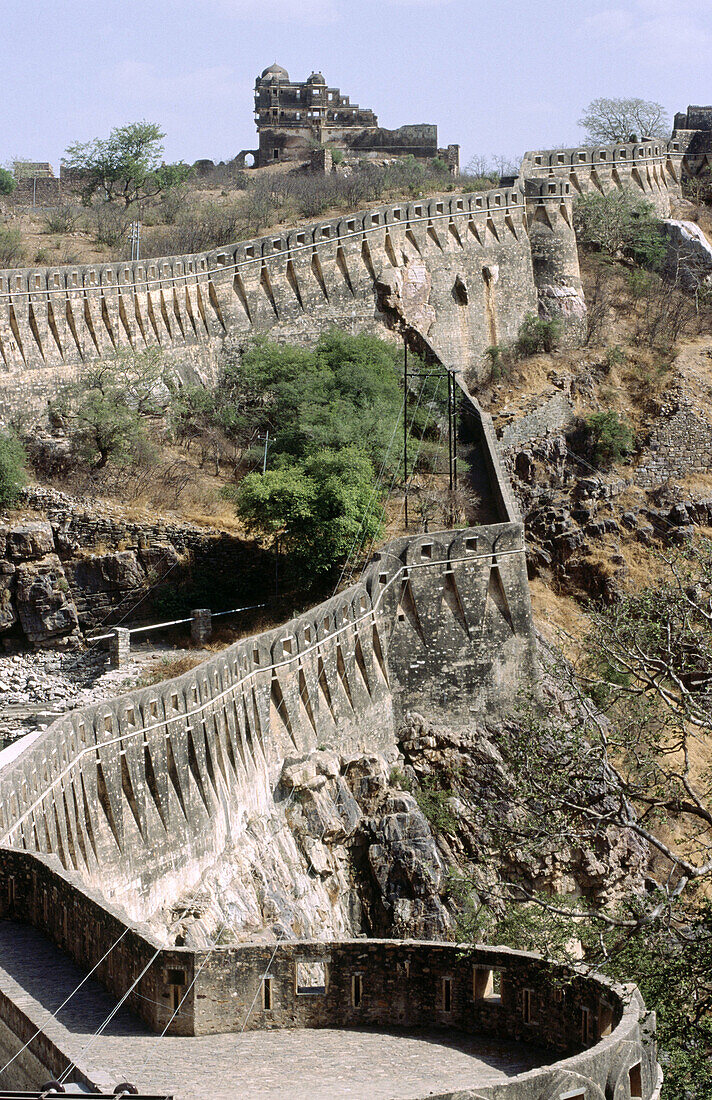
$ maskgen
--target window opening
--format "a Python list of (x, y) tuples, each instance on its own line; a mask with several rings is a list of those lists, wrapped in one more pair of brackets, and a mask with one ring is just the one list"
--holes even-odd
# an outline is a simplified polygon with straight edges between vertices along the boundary
[(326, 965), (322, 962), (311, 962), (299, 961), (296, 965), (296, 982), (298, 995), (323, 995), (326, 991)]
[(359, 973), (352, 976), (352, 1005), (355, 1009), (361, 1007), (363, 990), (363, 982), (362, 975)]

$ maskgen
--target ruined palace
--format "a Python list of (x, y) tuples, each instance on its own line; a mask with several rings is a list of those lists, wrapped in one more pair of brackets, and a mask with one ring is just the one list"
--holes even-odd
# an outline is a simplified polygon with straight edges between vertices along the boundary
[[(314, 72), (303, 82), (292, 81), (285, 69), (275, 63), (264, 70), (255, 83), (255, 118), (259, 139), (259, 148), (252, 153), (257, 167), (288, 161), (308, 161), (315, 146), (325, 145), (362, 156), (377, 154), (384, 156), (412, 155), (418, 158), (433, 158), (443, 153), (455, 173), (458, 167), (458, 146), (450, 146), (448, 150), (438, 150), (437, 127), (431, 124), (405, 125), (393, 131), (379, 127), (377, 118), (373, 111), (355, 104), (337, 88), (328, 86), (321, 72)], [(238, 158), (244, 163), (249, 151), (243, 151)]]

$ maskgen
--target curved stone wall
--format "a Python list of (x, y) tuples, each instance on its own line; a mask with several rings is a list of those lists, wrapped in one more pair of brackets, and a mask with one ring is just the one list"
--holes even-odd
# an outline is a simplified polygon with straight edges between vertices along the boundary
[[(458, 369), (481, 369), (480, 357), (487, 345), (512, 341), (525, 315), (538, 309), (528, 226), (537, 206), (550, 205), (558, 239), (570, 236), (570, 254), (576, 257), (570, 213), (559, 219), (558, 208), (570, 206), (569, 184), (561, 181), (554, 194), (524, 195), (522, 186), (386, 205), (204, 253), (128, 263), (0, 271), (0, 415), (9, 412), (17, 399), (39, 406), (59, 382), (77, 378), (84, 363), (110, 356), (122, 348), (161, 347), (183, 377), (204, 378), (217, 371), (217, 357), (225, 339), (238, 340), (259, 333), (303, 344), (334, 325), (383, 334), (389, 328), (409, 327), (428, 339), (443, 362)], [(577, 260), (571, 282), (579, 288)]]
[(182, 676), (63, 716), (0, 773), (0, 837), (5, 844), (56, 855), (64, 867), (76, 870), (84, 882), (123, 903), (134, 918), (144, 919), (186, 890), (243, 834), (251, 820), (275, 813), (278, 779), (285, 759), (325, 747), (347, 754), (372, 750), (395, 757), (395, 731), (405, 709), (414, 707), (456, 721), (469, 721), (473, 712), (505, 710), (536, 675), (521, 522), (508, 522), (405, 539), (385, 546), (356, 585), (279, 628), (238, 642)]
[(520, 172), (525, 178), (545, 176), (568, 179), (575, 195), (597, 190), (602, 193), (617, 189), (633, 189), (642, 194), (655, 208), (661, 217), (670, 217), (670, 195), (679, 196), (683, 161), (686, 147), (685, 142), (674, 139), (668, 143), (652, 141), (549, 150), (539, 150), (525, 153)]
[[(590, 970), (561, 966), (536, 955), (507, 949), (423, 941), (365, 940), (256, 943), (198, 951), (183, 947), (164, 948), (141, 925), (127, 925), (124, 913), (81, 885), (75, 873), (58, 871), (46, 856), (0, 849), (0, 863), (5, 887), (0, 893), (0, 917), (23, 920), (40, 928), (84, 967), (98, 966), (96, 974), (113, 996), (123, 996), (138, 976), (143, 975), (126, 1003), (153, 1031), (186, 1036), (285, 1028), (441, 1028), (445, 1036), (457, 1031), (498, 1040), (525, 1041), (550, 1052), (539, 1067), (493, 1086), (476, 1085), (472, 1100), (656, 1100), (661, 1082), (654, 1039), (655, 1019), (634, 987), (617, 987)], [(0, 1019), (17, 1021), (0, 998)]]

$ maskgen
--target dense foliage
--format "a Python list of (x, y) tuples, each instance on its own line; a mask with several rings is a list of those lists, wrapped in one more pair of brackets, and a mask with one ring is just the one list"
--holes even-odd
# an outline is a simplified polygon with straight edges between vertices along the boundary
[(313, 575), (325, 574), (348, 557), (356, 543), (369, 545), (381, 534), (381, 502), (376, 497), (373, 467), (367, 455), (352, 445), (339, 450), (322, 449), (295, 463), (281, 461), (277, 468), (262, 475), (255, 472), (248, 475), (229, 493), (248, 531), (266, 538)]
[(627, 190), (601, 194), (595, 191), (577, 198), (574, 213), (576, 234), (581, 243), (613, 257), (624, 256), (641, 266), (655, 270), (661, 268), (667, 253), (667, 245), (661, 222), (650, 203)]
[(586, 443), (594, 463), (598, 467), (607, 467), (631, 453), (634, 445), (634, 436), (632, 428), (626, 419), (613, 410), (608, 410), (593, 414), (585, 421)]
[(20, 441), (12, 433), (0, 431), (0, 507), (7, 507), (15, 503), (19, 492), (26, 480), (26, 457), (24, 449)]
[(12, 172), (4, 168), (0, 168), (0, 194), (9, 194), (16, 188), (16, 181)]

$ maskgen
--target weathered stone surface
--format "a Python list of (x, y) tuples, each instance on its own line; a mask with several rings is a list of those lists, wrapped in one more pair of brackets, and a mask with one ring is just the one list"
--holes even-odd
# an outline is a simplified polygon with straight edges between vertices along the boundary
[(15, 597), (18, 616), (26, 636), (34, 644), (41, 644), (75, 632), (78, 627), (78, 617), (76, 608), (68, 590), (69, 586), (59, 558), (52, 553), (36, 562), (19, 564), (16, 573)]
[(24, 561), (38, 559), (54, 552), (55, 548), (52, 528), (49, 522), (43, 521), (34, 521), (14, 525), (6, 531), (6, 554), (13, 561)]

